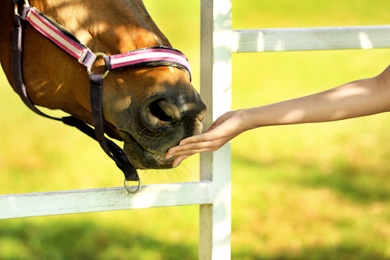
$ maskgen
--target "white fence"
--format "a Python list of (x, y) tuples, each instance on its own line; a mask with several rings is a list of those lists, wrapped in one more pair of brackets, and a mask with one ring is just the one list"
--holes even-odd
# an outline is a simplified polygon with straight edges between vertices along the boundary
[[(0, 219), (106, 211), (172, 206), (200, 204), (200, 220), (199, 259), (230, 259), (231, 205), (231, 171), (230, 146), (227, 145), (218, 151), (201, 155), (201, 181), (197, 183), (162, 184), (145, 186), (135, 195), (128, 194), (123, 187), (98, 189), (7, 195), (0, 196)], [(295, 51), (300, 50), (354, 49), (386, 48), (390, 47), (390, 26), (309, 28), (291, 29), (237, 30), (232, 31), (232, 7), (231, 0), (201, 0), (201, 94), (209, 109), (207, 119), (209, 124), (231, 107), (231, 52)]]

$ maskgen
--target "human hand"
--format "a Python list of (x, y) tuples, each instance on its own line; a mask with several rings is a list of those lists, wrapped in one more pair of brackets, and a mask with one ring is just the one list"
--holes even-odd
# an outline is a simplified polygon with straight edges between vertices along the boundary
[(181, 141), (178, 146), (173, 147), (168, 150), (166, 157), (169, 158), (175, 158), (173, 162), (173, 167), (176, 167), (182, 161), (188, 157), (196, 153), (200, 153), (210, 151), (215, 151), (219, 149), (233, 138), (241, 133), (246, 130), (243, 123), (244, 120), (241, 111), (243, 110), (238, 110), (234, 111), (230, 111), (226, 113), (221, 116), (211, 125), (207, 131), (202, 134), (189, 137)]

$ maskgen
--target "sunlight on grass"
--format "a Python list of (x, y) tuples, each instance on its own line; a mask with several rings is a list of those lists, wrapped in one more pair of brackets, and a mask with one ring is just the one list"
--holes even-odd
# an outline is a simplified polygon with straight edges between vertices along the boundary
[[(251, 131), (236, 138), (232, 143), (233, 165), (233, 210), (232, 259), (390, 259), (390, 167), (387, 162), (390, 155), (390, 119), (388, 113), (370, 117), (331, 123), (262, 128)], [(21, 219), (0, 221), (0, 259), (197, 259), (198, 229), (198, 206), (191, 206)], [(25, 107), (1, 74), (0, 114), (1, 122), (0, 171), (2, 175), (1, 194), (121, 186), (123, 177), (114, 164), (101, 150), (98, 144), (67, 126), (37, 116)], [(373, 76), (381, 72), (389, 64), (390, 49), (275, 53), (233, 54), (233, 108), (256, 106), (317, 92), (355, 79)], [(387, 4), (382, 1), (357, 0), (352, 2), (335, 0), (269, 1), (233, 1), (233, 27), (238, 28), (387, 24), (388, 20)], [(199, 5), (197, 1), (159, 0), (144, 0), (153, 18), (175, 47), (183, 51), (189, 58), (193, 68), (195, 88), (199, 89)], [(161, 171), (153, 170), (139, 171), (144, 184), (195, 181), (199, 179), (199, 156), (194, 156), (175, 169)]]

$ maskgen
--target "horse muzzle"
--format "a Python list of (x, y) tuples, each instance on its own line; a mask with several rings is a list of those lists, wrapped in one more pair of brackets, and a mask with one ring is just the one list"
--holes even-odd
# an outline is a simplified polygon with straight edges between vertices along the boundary
[(169, 148), (176, 145), (184, 138), (201, 133), (203, 126), (202, 122), (206, 113), (206, 106), (202, 101), (198, 93), (194, 90), (193, 95), (183, 94), (176, 94), (169, 91), (156, 94), (144, 101), (139, 111), (140, 125), (137, 131), (130, 132), (122, 129), (120, 132), (124, 140), (124, 151), (133, 165), (137, 168), (150, 168), (159, 169), (172, 167), (172, 160), (166, 160), (165, 155)]

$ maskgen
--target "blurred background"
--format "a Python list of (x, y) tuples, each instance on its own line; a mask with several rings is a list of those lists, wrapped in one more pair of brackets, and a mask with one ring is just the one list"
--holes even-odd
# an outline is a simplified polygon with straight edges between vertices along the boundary
[[(390, 154), (390, 115), (383, 114), (369, 117), (331, 123), (270, 127), (250, 131), (238, 137), (232, 142), (233, 214), (232, 241), (232, 259), (390, 259), (390, 168), (388, 161)], [(7, 220), (0, 221), (0, 259), (197, 259), (198, 233), (198, 206), (177, 207)], [(122, 186), (122, 175), (97, 144), (75, 130), (56, 122), (39, 117), (25, 107), (1, 74), (0, 115), (0, 193), (5, 194), (118, 186)], [(374, 76), (386, 68), (390, 60), (390, 49), (358, 50), (233, 54), (233, 109), (251, 107), (318, 92), (356, 79)], [(358, 0), (350, 1), (328, 0), (272, 0), (233, 1), (233, 29), (365, 25), (381, 25), (390, 23), (388, 13), (390, 2), (379, 0)], [(155, 21), (174, 46), (187, 54), (193, 68), (194, 84), (199, 90), (200, 1), (163, 0), (144, 0), (145, 4)], [(190, 181), (198, 180), (199, 156), (192, 156), (176, 169), (160, 171), (150, 170), (140, 172), (144, 184)]]

